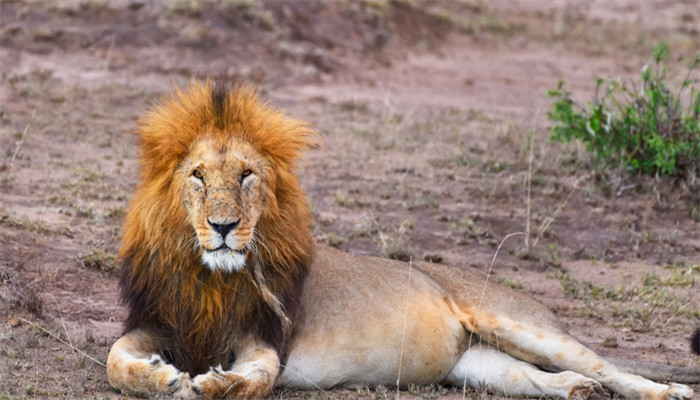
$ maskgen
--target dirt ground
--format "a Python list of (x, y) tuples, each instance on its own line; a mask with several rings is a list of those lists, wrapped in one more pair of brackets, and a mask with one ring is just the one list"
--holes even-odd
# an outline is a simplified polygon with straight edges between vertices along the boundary
[[(673, 56), (694, 56), (700, 47), (700, 5), (695, 1), (455, 1), (365, 0), (311, 1), (196, 0), (144, 1), (67, 0), (63, 1), (5, 0), (0, 1), (0, 368), (0, 398), (120, 398), (108, 385), (103, 363), (126, 314), (117, 297), (118, 252), (122, 221), (138, 176), (137, 147), (133, 134), (138, 116), (177, 83), (207, 76), (231, 75), (257, 83), (264, 98), (313, 125), (323, 136), (325, 145), (311, 151), (299, 172), (313, 212), (315, 240), (355, 253), (446, 263), (488, 271), (499, 245), (509, 233), (494, 261), (490, 279), (534, 296), (556, 312), (574, 336), (603, 355), (699, 368), (700, 358), (689, 353), (688, 336), (700, 322), (700, 206), (684, 182), (626, 175), (624, 171), (596, 166), (580, 145), (549, 143), (546, 94), (562, 77), (582, 104), (592, 98), (596, 76), (635, 79), (659, 40), (667, 40)], [(274, 397), (386, 398), (397, 395), (393, 389), (299, 393), (278, 391)], [(401, 398), (462, 397), (461, 389), (430, 387), (401, 391)], [(467, 389), (469, 398), (499, 398)], [(679, 79), (685, 71), (678, 68), (670, 74)]]

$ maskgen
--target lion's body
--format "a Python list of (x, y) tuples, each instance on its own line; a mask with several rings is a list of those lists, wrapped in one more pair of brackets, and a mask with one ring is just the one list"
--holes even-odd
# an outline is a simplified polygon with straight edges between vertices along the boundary
[(280, 380), (281, 385), (312, 388), (316, 385), (323, 387), (350, 385), (393, 385), (397, 381), (401, 359), (401, 380), (406, 383), (425, 384), (440, 382), (452, 368), (466, 348), (466, 330), (450, 309), (451, 296), (437, 283), (416, 268), (409, 271), (409, 264), (382, 259), (353, 257), (341, 252), (317, 246), (313, 263), (302, 296), (302, 314), (297, 322), (295, 335), (290, 342), (290, 356)]
[(602, 384), (628, 397), (652, 399), (691, 399), (692, 391), (683, 385), (664, 385), (624, 373), (566, 334), (553, 314), (532, 298), (488, 282), (484, 276), (468, 269), (424, 263), (407, 263), (368, 257), (356, 257), (311, 243), (308, 210), (293, 167), (303, 149), (315, 142), (315, 135), (303, 124), (260, 104), (251, 88), (213, 88), (207, 83), (181, 91), (141, 121), (142, 179), (127, 216), (121, 257), (123, 268), (120, 284), (123, 298), (129, 309), (124, 336), (113, 345), (106, 364), (111, 385), (139, 396), (166, 392), (181, 397), (257, 397), (267, 395), (274, 386), (309, 388), (364, 385), (399, 385), (439, 383), (479, 386), (504, 394), (589, 399), (602, 398)]

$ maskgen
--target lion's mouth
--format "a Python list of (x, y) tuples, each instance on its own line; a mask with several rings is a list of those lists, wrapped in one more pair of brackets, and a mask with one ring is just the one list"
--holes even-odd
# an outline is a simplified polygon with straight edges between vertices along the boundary
[(235, 249), (233, 249), (224, 244), (222, 244), (222, 245), (215, 249), (205, 249), (206, 252), (211, 253), (215, 253), (220, 251), (223, 252), (234, 252), (243, 255), (247, 252), (247, 248), (245, 247), (239, 250)]
[(245, 247), (239, 250), (230, 247), (224, 244), (214, 249), (209, 249), (205, 248), (202, 257), (203, 263), (210, 269), (214, 271), (218, 271), (220, 270), (229, 273), (242, 270), (245, 266), (247, 257), (246, 258), (247, 248)]
[(205, 249), (206, 252), (212, 254), (212, 253), (223, 252), (234, 252), (241, 255), (245, 255), (247, 251), (247, 250), (246, 246), (239, 250), (233, 249), (229, 247), (225, 244), (223, 244), (217, 248), (213, 249)]

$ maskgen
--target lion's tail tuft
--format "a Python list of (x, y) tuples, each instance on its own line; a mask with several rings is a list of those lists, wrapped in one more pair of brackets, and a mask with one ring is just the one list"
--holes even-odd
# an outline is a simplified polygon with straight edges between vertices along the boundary
[(691, 350), (696, 354), (700, 355), (700, 327), (697, 327), (695, 331), (691, 337)]

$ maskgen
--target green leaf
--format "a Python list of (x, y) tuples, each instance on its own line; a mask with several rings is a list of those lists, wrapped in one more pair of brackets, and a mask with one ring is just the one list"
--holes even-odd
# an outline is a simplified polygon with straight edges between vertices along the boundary
[[(641, 74), (643, 83), (641, 92), (630, 90), (622, 81), (595, 78), (596, 91), (593, 100), (584, 106), (578, 105), (566, 89), (564, 80), (559, 81), (557, 89), (548, 91), (546, 95), (556, 100), (546, 115), (552, 123), (550, 139), (563, 142), (578, 140), (585, 144), (586, 150), (594, 155), (598, 163), (624, 165), (628, 171), (662, 175), (678, 174), (682, 175), (693, 174), (696, 178), (700, 169), (700, 94), (694, 86), (695, 81), (688, 79), (680, 83), (680, 87), (670, 87), (666, 79), (667, 70), (666, 61), (669, 57), (668, 46), (662, 42), (653, 53), (655, 64), (643, 66)], [(598, 91), (605, 85), (605, 95), (600, 99)], [(695, 63), (700, 63), (700, 54)], [(686, 92), (680, 88), (690, 88)]]

